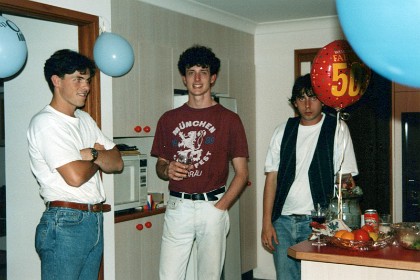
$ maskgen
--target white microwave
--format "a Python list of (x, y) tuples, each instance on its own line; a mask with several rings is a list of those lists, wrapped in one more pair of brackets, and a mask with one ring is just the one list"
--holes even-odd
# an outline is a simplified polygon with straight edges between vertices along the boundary
[(118, 211), (141, 207), (147, 204), (147, 197), (148, 193), (147, 186), (147, 155), (141, 154), (135, 155), (123, 155), (122, 158), (124, 163), (124, 167), (121, 173), (114, 174), (114, 210)]

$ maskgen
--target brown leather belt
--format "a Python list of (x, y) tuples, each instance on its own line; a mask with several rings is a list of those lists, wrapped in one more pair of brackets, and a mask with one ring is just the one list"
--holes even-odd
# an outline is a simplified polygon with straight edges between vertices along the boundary
[(60, 201), (51, 201), (46, 203), (47, 208), (48, 207), (54, 207), (69, 208), (83, 211), (98, 212), (107, 212), (111, 211), (111, 205), (107, 204), (100, 203), (96, 204), (85, 204), (72, 202)]

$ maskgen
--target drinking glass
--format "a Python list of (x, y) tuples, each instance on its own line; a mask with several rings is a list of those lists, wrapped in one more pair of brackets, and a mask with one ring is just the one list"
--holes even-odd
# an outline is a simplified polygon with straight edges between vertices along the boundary
[(192, 163), (192, 158), (187, 156), (183, 154), (179, 154), (181, 155), (178, 155), (177, 160), (179, 162), (187, 165), (191, 165)]
[(387, 233), (391, 231), (391, 215), (389, 214), (380, 214), (379, 217), (379, 231), (385, 233)]
[[(189, 166), (185, 169), (188, 171), (189, 171), (190, 167), (191, 164), (192, 166), (192, 157), (187, 156), (183, 154), (179, 154), (177, 158), (177, 162), (179, 162), (183, 164), (187, 165)], [(189, 177), (189, 172), (188, 172), (187, 177)]]
[[(316, 222), (320, 224), (324, 224), (326, 222), (326, 218), (327, 208), (323, 208), (319, 207), (318, 208), (317, 210), (312, 210), (311, 213), (311, 217), (313, 222)], [(312, 243), (312, 245), (317, 246), (325, 246), (326, 244), (326, 243), (321, 241), (320, 236), (321, 235), (320, 231), (318, 231), (314, 233), (317, 235), (317, 241)]]

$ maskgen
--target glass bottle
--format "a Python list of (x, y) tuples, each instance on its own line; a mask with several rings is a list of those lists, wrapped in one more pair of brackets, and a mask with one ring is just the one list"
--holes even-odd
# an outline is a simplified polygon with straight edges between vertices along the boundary
[[(359, 202), (362, 196), (362, 193), (360, 187), (355, 187), (350, 191), (346, 189), (342, 189), (342, 214), (343, 212), (342, 218), (345, 224), (352, 229), (360, 228), (361, 224), (361, 217), (362, 213)], [(339, 214), (337, 191), (334, 196), (331, 200), (329, 206), (329, 211), (327, 219), (328, 220), (338, 219), (338, 212)]]

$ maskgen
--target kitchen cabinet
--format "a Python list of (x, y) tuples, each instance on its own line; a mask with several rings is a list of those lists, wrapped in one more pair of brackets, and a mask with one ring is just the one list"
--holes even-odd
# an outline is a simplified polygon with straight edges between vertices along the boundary
[(158, 279), (158, 275), (161, 239), (163, 230), (164, 213), (154, 215), (145, 217), (121, 222), (115, 224), (115, 280), (146, 279)]
[(135, 61), (132, 69), (126, 75), (119, 77), (113, 79), (113, 91), (114, 137), (154, 136), (155, 131), (158, 120), (163, 113), (171, 108), (172, 104), (172, 50), (170, 47), (160, 46), (150, 42), (134, 40), (130, 42), (134, 50), (135, 56)]
[(382, 249), (370, 251), (357, 251), (347, 250), (331, 246), (312, 246), (310, 241), (304, 241), (293, 246), (288, 249), (288, 255), (293, 258), (301, 260), (302, 275), (301, 279), (339, 279), (343, 280), (364, 279), (374, 279), (378, 280), (393, 279), (399, 279), (410, 280), (419, 279), (420, 275), (420, 255), (418, 251), (405, 249), (401, 247), (392, 245)]
[[(144, 39), (139, 31), (138, 12), (136, 9), (136, 2), (122, 1), (112, 1), (112, 30), (127, 40), (133, 48), (135, 59), (132, 69), (126, 74), (120, 77), (113, 77), (113, 129), (114, 137), (135, 137), (154, 136), (157, 122), (161, 115), (172, 107), (172, 97), (173, 93), (172, 80), (173, 61), (172, 54), (172, 48), (167, 46), (150, 41)], [(133, 24), (126, 24), (130, 22)]]

